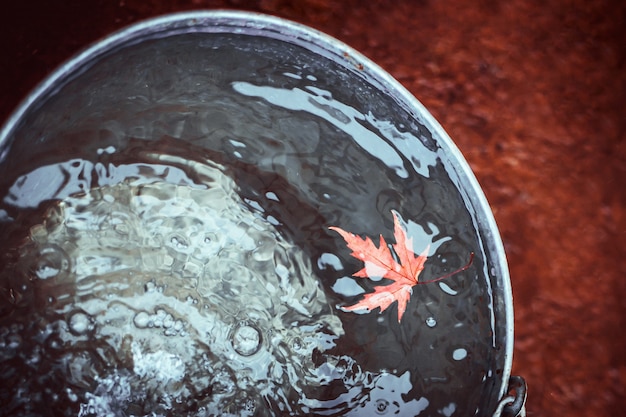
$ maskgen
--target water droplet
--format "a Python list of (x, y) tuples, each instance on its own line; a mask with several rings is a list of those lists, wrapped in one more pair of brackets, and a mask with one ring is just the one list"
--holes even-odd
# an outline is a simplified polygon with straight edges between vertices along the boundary
[(436, 322), (435, 318), (431, 317), (428, 317), (425, 321), (427, 326), (432, 327), (436, 326), (437, 322)]
[(252, 325), (245, 324), (241, 324), (232, 332), (232, 344), (235, 351), (242, 356), (250, 356), (258, 352), (261, 346), (261, 340), (262, 340), (260, 331)]
[(88, 315), (82, 312), (76, 312), (70, 317), (69, 322), (69, 327), (71, 332), (76, 335), (81, 335), (92, 329), (93, 327), (92, 321)]

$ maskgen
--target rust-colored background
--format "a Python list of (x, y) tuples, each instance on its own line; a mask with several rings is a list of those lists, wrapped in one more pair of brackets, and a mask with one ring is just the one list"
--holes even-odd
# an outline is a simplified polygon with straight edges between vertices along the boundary
[(169, 0), (26, 0), (5, 2), (0, 7), (0, 120), (4, 120), (25, 94), (66, 58), (107, 33), (143, 18), (174, 11), (205, 8), (247, 9), (273, 14), (313, 26), (349, 44), (382, 66), (403, 84), (435, 115), (468, 159), (491, 204), (503, 238), (511, 270), (516, 316), (516, 345), (513, 373), (524, 376), (529, 384), (528, 416), (605, 416), (625, 414), (626, 406), (626, 133), (626, 1), (557, 0), (553, 1), (517, 0), (423, 0), (375, 1), (345, 0), (261, 0), (253, 1)]

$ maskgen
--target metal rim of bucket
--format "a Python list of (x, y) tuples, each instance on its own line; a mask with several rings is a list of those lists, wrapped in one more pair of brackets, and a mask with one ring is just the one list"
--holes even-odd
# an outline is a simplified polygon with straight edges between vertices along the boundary
[(523, 378), (511, 376), (514, 334), (513, 305), (510, 278), (504, 249), (493, 214), (482, 190), (469, 165), (458, 148), (442, 127), (418, 99), (382, 68), (351, 47), (332, 37), (307, 26), (277, 17), (253, 12), (214, 10), (176, 13), (145, 20), (118, 31), (97, 42), (64, 63), (36, 87), (19, 105), (0, 130), (0, 162), (6, 158), (10, 145), (9, 141), (12, 135), (19, 127), (25, 115), (38, 103), (42, 103), (75, 76), (88, 68), (102, 56), (116, 49), (140, 42), (150, 35), (151, 39), (170, 36), (180, 33), (200, 32), (213, 33), (234, 33), (267, 37), (297, 45), (333, 61), (353, 66), (356, 73), (378, 89), (393, 97), (395, 101), (433, 133), (458, 176), (459, 190), (475, 209), (479, 225), (486, 233), (484, 238), (488, 251), (496, 255), (492, 261), (496, 269), (497, 287), (504, 306), (504, 316), (497, 318), (505, 320), (504, 351), (504, 365), (502, 369), (498, 405), (493, 415), (523, 415), (526, 395), (526, 386)]

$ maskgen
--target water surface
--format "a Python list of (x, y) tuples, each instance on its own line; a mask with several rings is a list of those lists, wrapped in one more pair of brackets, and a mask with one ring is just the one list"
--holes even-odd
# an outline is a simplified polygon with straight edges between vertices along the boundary
[[(204, 40), (201, 62), (189, 62), (184, 50), (197, 48), (197, 42), (174, 40), (164, 65), (176, 76), (163, 79), (141, 60), (151, 53), (165, 56), (163, 49), (150, 44), (133, 47), (118, 68), (114, 57), (66, 88), (68, 93), (51, 99), (53, 109), (78, 108), (57, 124), (45, 111), (33, 116), (33, 129), (14, 145), (1, 170), (0, 232), (2, 236), (0, 327), (0, 374), (7, 383), (0, 394), (0, 406), (8, 413), (26, 415), (180, 415), (197, 416), (224, 415), (462, 415), (482, 410), (499, 371), (493, 367), (494, 338), (490, 288), (480, 239), (474, 221), (435, 143), (410, 115), (391, 116), (390, 102), (364, 83), (345, 91), (330, 91), (326, 72), (335, 70), (312, 62), (289, 67), (252, 54), (253, 46), (223, 57), (211, 37)], [(351, 277), (361, 266), (330, 226), (393, 242), (392, 209), (399, 213), (418, 253), (430, 244), (430, 253), (422, 279), (432, 279), (459, 268), (476, 252), (472, 267), (441, 282), (416, 286), (401, 324), (394, 306), (382, 313), (355, 314), (340, 310), (384, 282)], [(126, 95), (105, 112), (95, 105), (66, 107), (80, 99), (81, 83), (101, 80), (88, 99), (97, 104), (110, 98), (111, 89), (122, 89)], [(235, 70), (244, 58), (262, 75), (254, 81)], [(123, 73), (112, 79), (102, 77), (114, 67)], [(28, 146), (29, 134), (38, 145)]]

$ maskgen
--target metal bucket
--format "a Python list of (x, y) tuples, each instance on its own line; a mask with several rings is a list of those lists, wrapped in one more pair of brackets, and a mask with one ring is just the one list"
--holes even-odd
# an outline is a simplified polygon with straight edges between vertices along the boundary
[[(516, 415), (523, 411), (524, 381), (510, 375), (513, 346), (513, 306), (505, 256), (492, 213), (467, 163), (446, 133), (421, 104), (383, 70), (351, 48), (312, 29), (267, 15), (221, 11), (177, 14), (142, 22), (104, 39), (63, 65), (29, 95), (0, 131), (0, 227), (2, 254), (0, 268), (1, 414), (40, 415), (483, 415)], [(379, 247), (400, 264), (400, 243), (427, 258), (417, 284), (409, 289), (404, 314), (398, 301), (354, 309), (367, 295), (390, 284), (379, 274), (355, 275), (363, 265), (332, 226), (351, 232), (354, 239), (384, 235)], [(398, 228), (411, 239), (399, 242)]]

